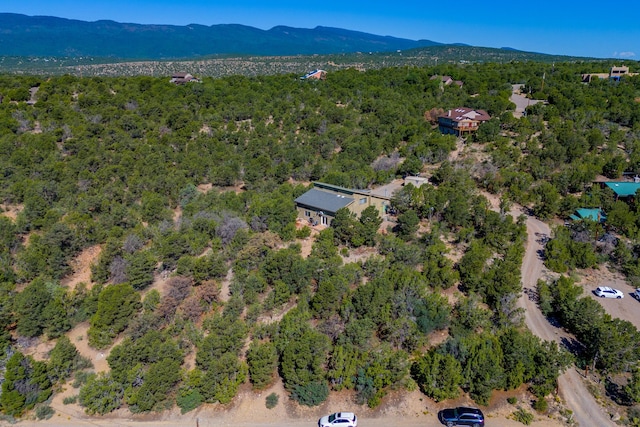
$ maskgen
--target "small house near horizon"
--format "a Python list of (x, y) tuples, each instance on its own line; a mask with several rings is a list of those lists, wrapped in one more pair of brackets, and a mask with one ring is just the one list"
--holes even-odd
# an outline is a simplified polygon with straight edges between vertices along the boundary
[(170, 82), (176, 84), (183, 84), (191, 82), (201, 82), (199, 79), (188, 73), (183, 72), (179, 72), (177, 73), (173, 73)]
[(454, 84), (458, 87), (462, 87), (463, 86), (463, 82), (459, 80), (455, 80), (450, 76), (444, 76), (434, 75), (430, 77), (430, 80), (435, 80), (439, 79), (441, 83), (443, 86), (447, 86), (453, 84)]
[(629, 73), (629, 66), (612, 66), (609, 73), (592, 73), (582, 74), (581, 78), (583, 83), (589, 83), (593, 78), (606, 79), (610, 79), (615, 81), (619, 81), (622, 77), (627, 76), (634, 76), (639, 73)]
[(327, 72), (323, 70), (319, 69), (317, 69), (308, 73), (301, 77), (302, 80), (311, 79), (321, 80), (325, 80), (326, 78)]

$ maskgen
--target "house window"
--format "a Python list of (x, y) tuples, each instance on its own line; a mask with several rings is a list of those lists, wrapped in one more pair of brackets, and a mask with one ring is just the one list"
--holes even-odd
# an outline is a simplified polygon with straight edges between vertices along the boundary
[(322, 215), (321, 220), (322, 225), (328, 225), (328, 218), (327, 216), (323, 216)]
[(367, 200), (367, 199), (368, 198), (364, 197), (360, 199), (359, 202), (361, 204), (366, 204)]
[(311, 217), (311, 212), (307, 210), (305, 210), (304, 213), (305, 217)]

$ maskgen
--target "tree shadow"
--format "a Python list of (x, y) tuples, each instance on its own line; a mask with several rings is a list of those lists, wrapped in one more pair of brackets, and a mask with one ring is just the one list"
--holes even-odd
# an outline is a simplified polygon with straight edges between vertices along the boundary
[(635, 403), (633, 401), (625, 391), (623, 387), (615, 382), (608, 376), (605, 380), (605, 389), (608, 397), (609, 397), (617, 404), (623, 406), (631, 406)]
[(584, 345), (574, 338), (568, 337), (562, 337), (560, 341), (562, 346), (573, 355), (578, 355), (582, 353), (585, 349)]
[(552, 316), (545, 316), (546, 320), (554, 327), (559, 328), (563, 328), (563, 327), (560, 321), (556, 317)]

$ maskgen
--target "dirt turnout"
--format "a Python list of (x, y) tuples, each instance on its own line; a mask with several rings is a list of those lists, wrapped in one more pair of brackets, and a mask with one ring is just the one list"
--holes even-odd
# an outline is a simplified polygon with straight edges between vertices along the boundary
[[(205, 405), (197, 410), (183, 415), (176, 409), (165, 413), (140, 416), (129, 416), (122, 410), (111, 416), (101, 417), (87, 417), (77, 405), (63, 405), (55, 398), (54, 405), (57, 413), (48, 421), (21, 421), (17, 426), (37, 426), (60, 427), (72, 426), (135, 427), (182, 427), (186, 426), (199, 427), (225, 427), (229, 426), (246, 427), (314, 427), (321, 416), (332, 412), (348, 410), (356, 412), (359, 418), (359, 427), (442, 427), (437, 418), (437, 412), (448, 406), (433, 402), (418, 391), (410, 392), (393, 392), (386, 398), (381, 406), (373, 410), (353, 403), (353, 394), (349, 392), (333, 393), (326, 402), (315, 408), (302, 407), (289, 400), (281, 382), (277, 382), (270, 389), (260, 392), (251, 391), (249, 387), (245, 386), (234, 401), (228, 405)], [(491, 407), (485, 410), (487, 418), (487, 425), (505, 427), (522, 427), (523, 424), (507, 417), (517, 408), (506, 402), (506, 392), (497, 392)], [(541, 415), (537, 415), (532, 427), (559, 427), (563, 425), (560, 421)], [(279, 404), (273, 409), (266, 409), (265, 397), (274, 392), (279, 396)], [(531, 412), (525, 391), (520, 390), (509, 394), (518, 397), (519, 402)], [(473, 403), (469, 400), (462, 398), (454, 402), (448, 402), (448, 405), (468, 405)]]

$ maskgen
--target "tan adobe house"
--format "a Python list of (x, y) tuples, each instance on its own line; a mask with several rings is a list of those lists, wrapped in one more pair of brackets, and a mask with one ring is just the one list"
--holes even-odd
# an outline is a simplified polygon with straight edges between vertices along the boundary
[(480, 124), (492, 119), (486, 111), (478, 109), (475, 110), (467, 107), (459, 107), (455, 109), (446, 111), (446, 112), (438, 117), (438, 123), (440, 132), (444, 134), (453, 134), (457, 136), (463, 136), (475, 132)]
[(621, 77), (626, 76), (634, 76), (639, 73), (629, 73), (629, 66), (613, 66), (608, 73), (598, 73), (582, 74), (581, 78), (583, 83), (589, 83), (593, 78), (608, 79), (619, 81)]
[(173, 73), (170, 82), (176, 84), (183, 84), (191, 82), (200, 82), (200, 80), (192, 75), (188, 73), (184, 73), (183, 72), (179, 73)]
[(455, 84), (456, 86), (461, 87), (463, 86), (463, 82), (458, 80), (453, 80), (451, 76), (442, 76), (434, 75), (430, 77), (430, 80), (435, 80), (440, 79), (441, 84), (445, 86), (452, 85), (450, 84)]
[(295, 200), (298, 217), (308, 222), (312, 225), (320, 225), (330, 226), (332, 221), (335, 217), (337, 211), (342, 208), (346, 208), (358, 217), (368, 206), (375, 206), (382, 217), (389, 210), (391, 195), (389, 190), (383, 190), (379, 191), (371, 190), (356, 190), (319, 182), (313, 182), (314, 186)]

